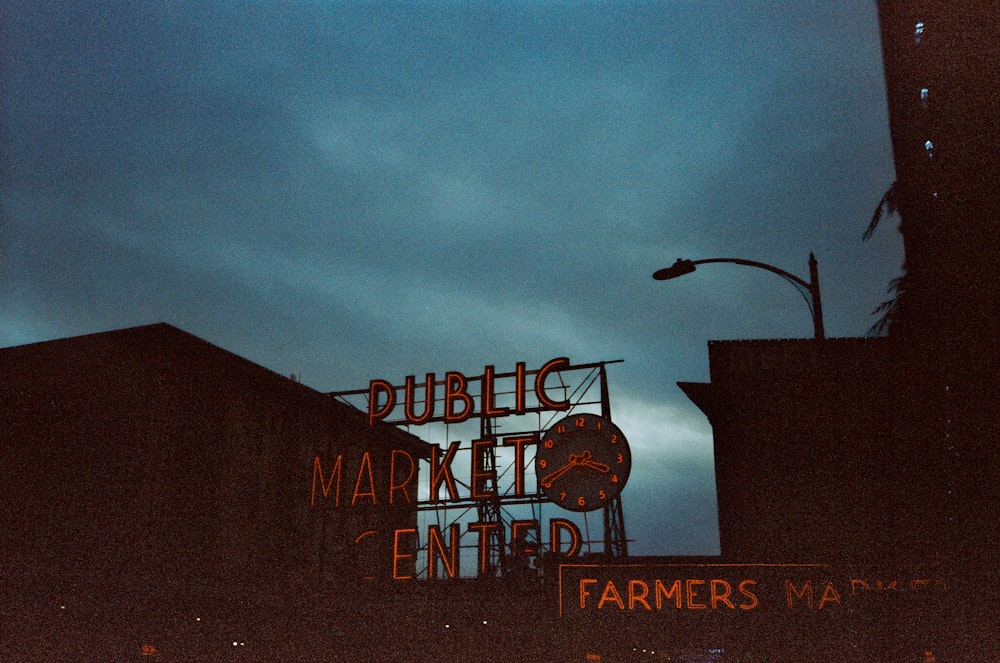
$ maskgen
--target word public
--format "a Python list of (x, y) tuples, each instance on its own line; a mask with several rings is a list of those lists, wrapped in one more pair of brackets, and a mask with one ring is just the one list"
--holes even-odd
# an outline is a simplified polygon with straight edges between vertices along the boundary
[[(496, 387), (495, 382), (498, 377), (494, 365), (485, 366), (482, 377), (468, 378), (460, 372), (446, 372), (443, 382), (438, 382), (434, 373), (427, 373), (423, 384), (419, 386), (414, 375), (406, 377), (404, 387), (394, 386), (386, 380), (376, 379), (370, 382), (368, 404), (369, 425), (373, 425), (389, 416), (395, 407), (397, 400), (397, 391), (402, 390), (405, 420), (410, 424), (419, 425), (434, 420), (437, 386), (443, 386), (443, 413), (440, 419), (447, 423), (461, 423), (476, 414), (475, 399), (468, 391), (469, 381), (481, 380), (479, 412), (482, 416), (500, 417), (512, 414), (520, 415), (528, 411), (528, 373), (524, 362), (518, 362), (513, 376), (515, 382), (513, 407), (498, 407), (496, 403)], [(546, 391), (545, 382), (548, 374), (569, 368), (569, 360), (565, 358), (555, 358), (545, 363), (535, 374), (533, 393), (540, 408), (550, 410), (565, 410), (569, 408), (569, 401), (552, 399)], [(421, 386), (424, 392), (422, 404), (418, 404), (417, 391)]]

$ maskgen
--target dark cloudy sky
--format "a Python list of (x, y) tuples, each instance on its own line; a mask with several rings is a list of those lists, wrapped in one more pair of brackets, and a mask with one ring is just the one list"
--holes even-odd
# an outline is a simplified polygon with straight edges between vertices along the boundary
[(677, 282), (654, 282), (650, 274), (678, 258), (737, 257), (768, 262), (805, 277), (810, 250), (818, 256), (828, 336), (862, 336), (902, 260), (901, 239), (890, 226), (863, 244), (861, 234), (893, 174), (874, 0), (745, 2), (695, 0), (654, 2), (124, 2), (4, 0), (2, 14), (2, 227), (0, 231), (0, 347), (165, 321), (322, 391), (365, 388), (373, 377), (400, 383), (406, 375), (455, 370), (477, 376), (488, 363), (503, 371), (565, 355), (576, 363), (624, 359), (609, 368), (613, 416), (629, 437), (636, 467), (623, 499), (633, 552), (647, 555), (717, 552), (711, 428), (674, 382), (708, 380), (707, 341), (714, 339), (809, 337), (812, 331), (808, 309), (793, 287), (770, 273), (738, 266), (709, 265)]

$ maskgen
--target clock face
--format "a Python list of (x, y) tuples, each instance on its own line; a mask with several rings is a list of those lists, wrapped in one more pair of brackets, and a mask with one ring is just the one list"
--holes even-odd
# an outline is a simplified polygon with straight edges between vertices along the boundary
[(544, 433), (536, 450), (535, 469), (539, 488), (552, 502), (569, 510), (582, 512), (598, 509), (608, 504), (619, 495), (628, 478), (631, 466), (631, 458), (627, 440), (618, 427), (608, 420), (593, 414), (586, 413), (565, 417)]

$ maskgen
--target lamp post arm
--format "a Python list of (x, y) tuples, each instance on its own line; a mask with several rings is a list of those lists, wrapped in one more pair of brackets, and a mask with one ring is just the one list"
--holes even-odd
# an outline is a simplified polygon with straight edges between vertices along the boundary
[(735, 258), (715, 258), (690, 261), (691, 265), (714, 263), (729, 263), (759, 268), (776, 274), (795, 285), (805, 297), (803, 290), (810, 295), (806, 301), (812, 314), (815, 338), (824, 340), (825, 334), (819, 284), (817, 261), (814, 254), (810, 253), (809, 262), (810, 278), (808, 282), (797, 276), (777, 267), (757, 261)]
[(730, 263), (759, 268), (769, 271), (776, 274), (805, 288), (811, 292), (812, 288), (810, 283), (784, 270), (765, 263), (751, 260), (732, 258), (713, 258), (711, 259), (702, 259), (691, 261), (693, 265), (712, 263)]

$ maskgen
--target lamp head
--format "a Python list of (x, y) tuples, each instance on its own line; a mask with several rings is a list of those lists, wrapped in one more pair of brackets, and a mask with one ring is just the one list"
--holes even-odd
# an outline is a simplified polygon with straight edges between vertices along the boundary
[(654, 280), (668, 280), (696, 271), (696, 265), (692, 260), (677, 259), (675, 263), (669, 267), (660, 269), (653, 273)]

